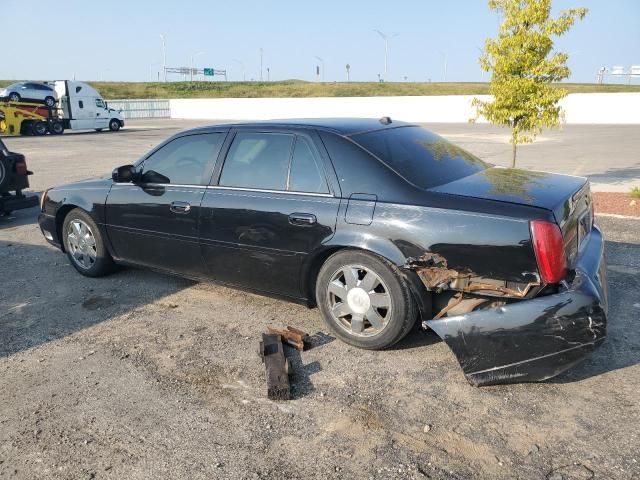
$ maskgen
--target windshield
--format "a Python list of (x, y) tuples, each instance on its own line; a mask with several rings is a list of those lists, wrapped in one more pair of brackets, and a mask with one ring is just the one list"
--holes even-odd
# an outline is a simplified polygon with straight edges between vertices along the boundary
[(373, 154), (407, 181), (421, 188), (429, 188), (451, 182), (463, 177), (471, 175), (491, 166), (470, 153), (425, 129), (413, 126), (388, 129), (354, 135), (352, 139)]

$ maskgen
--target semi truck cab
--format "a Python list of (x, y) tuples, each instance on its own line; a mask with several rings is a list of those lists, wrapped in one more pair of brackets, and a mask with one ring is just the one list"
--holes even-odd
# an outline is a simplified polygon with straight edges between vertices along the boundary
[(99, 92), (89, 85), (83, 82), (66, 80), (54, 81), (54, 87), (59, 99), (59, 115), (67, 129), (77, 130), (92, 129), (99, 131), (107, 128), (112, 131), (116, 131), (124, 126), (124, 119), (120, 111), (111, 109), (101, 96)]

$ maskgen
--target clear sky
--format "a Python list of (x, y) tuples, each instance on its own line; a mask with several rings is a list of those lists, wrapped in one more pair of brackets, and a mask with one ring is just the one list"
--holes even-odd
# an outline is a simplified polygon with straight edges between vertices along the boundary
[[(247, 80), (260, 78), (260, 47), (264, 50), (264, 78), (268, 66), (272, 80), (295, 78), (315, 80), (316, 55), (325, 59), (325, 81), (345, 80), (345, 64), (351, 64), (351, 79), (355, 81), (375, 80), (384, 69), (384, 43), (373, 29), (399, 35), (390, 41), (388, 80), (443, 81), (446, 57), (446, 81), (479, 81), (485, 78), (476, 61), (485, 38), (497, 34), (497, 14), (489, 11), (485, 0), (327, 0), (310, 2), (302, 0), (181, 0), (62, 0), (55, 2), (40, 0), (0, 0), (3, 44), (0, 65), (0, 79), (60, 79), (144, 81), (158, 74), (162, 58), (159, 34), (166, 33), (167, 66), (189, 66), (191, 54), (203, 52), (195, 61), (197, 67), (210, 66), (228, 70), (230, 80), (242, 79), (242, 68), (234, 59), (244, 62)], [(585, 5), (591, 12), (557, 43), (557, 48), (570, 53), (571, 81), (594, 82), (599, 66), (640, 65), (640, 0), (555, 0), (553, 10)]]

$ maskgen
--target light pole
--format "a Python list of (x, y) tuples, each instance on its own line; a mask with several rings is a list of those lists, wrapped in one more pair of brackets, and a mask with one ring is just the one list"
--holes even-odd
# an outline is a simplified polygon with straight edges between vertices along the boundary
[(197, 57), (206, 53), (203, 51), (196, 53), (191, 55), (191, 59), (190, 78), (191, 83), (193, 80), (194, 60)]
[(232, 61), (240, 65), (242, 69), (242, 73), (243, 81), (246, 81), (245, 71), (245, 67), (243, 62), (237, 59), (232, 59)]
[(345, 69), (346, 67), (347, 81), (348, 82), (350, 82), (350, 68), (351, 68), (350, 64), (347, 63)]
[(264, 54), (263, 48), (260, 48), (260, 80), (262, 83), (263, 79), (263, 52)]
[(398, 34), (394, 34), (390, 36), (380, 31), (381, 30), (374, 29), (375, 32), (383, 39), (385, 44), (384, 67), (384, 78), (385, 82), (387, 80), (388, 66), (388, 42), (390, 38), (393, 38), (398, 36)]
[(166, 53), (165, 36), (164, 34), (160, 34), (161, 44), (162, 48), (163, 64), (163, 81), (166, 82)]
[(325, 78), (325, 66), (323, 58), (319, 57), (320, 56), (315, 56), (316, 59), (321, 63), (322, 67), (322, 81), (324, 84)]
[(443, 82), (446, 82), (447, 72), (447, 54), (448, 53), (440, 51), (441, 55), (443, 55), (444, 59), (443, 78)]

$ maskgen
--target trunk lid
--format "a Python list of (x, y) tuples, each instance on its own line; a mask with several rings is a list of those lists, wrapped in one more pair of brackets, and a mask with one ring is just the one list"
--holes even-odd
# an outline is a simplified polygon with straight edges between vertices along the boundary
[(593, 222), (593, 214), (591, 193), (587, 178), (542, 172), (497, 167), (493, 167), (454, 181), (428, 189), (430, 191), (530, 206), (552, 211), (563, 234), (569, 269), (573, 268), (581, 240), (590, 232)]

